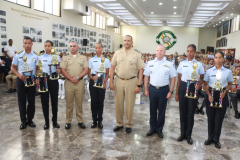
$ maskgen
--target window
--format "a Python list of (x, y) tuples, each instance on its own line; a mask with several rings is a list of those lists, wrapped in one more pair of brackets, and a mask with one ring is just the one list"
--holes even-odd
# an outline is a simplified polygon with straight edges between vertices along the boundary
[(100, 22), (99, 14), (96, 14), (96, 26), (98, 29), (100, 25), (99, 20)]
[(91, 16), (86, 16), (87, 18), (87, 25), (91, 25)]
[(95, 16), (95, 12), (92, 12), (91, 18), (92, 16), (91, 20), (91, 24), (94, 28), (95, 24), (95, 19), (96, 21)]
[(31, 7), (30, 3), (31, 5), (30, 0), (5, 0), (7, 1), (18, 4), (24, 6), (31, 8), (29, 7)]
[(121, 28), (119, 27), (114, 29), (114, 33), (119, 34), (121, 34), (120, 31)]
[(83, 24), (87, 24), (87, 16), (83, 16)]
[(102, 29), (106, 30), (106, 17), (103, 17), (103, 28)]
[(95, 27), (97, 28), (106, 30), (106, 18), (100, 15), (95, 13), (96, 12), (92, 12), (91, 15), (92, 16), (83, 16), (83, 24), (84, 24)]
[(34, 0), (34, 9), (37, 10), (48, 13), (53, 15), (60, 16), (60, 4), (61, 6), (60, 1), (62, 0)]
[(235, 32), (239, 30), (239, 22), (240, 24), (239, 17), (240, 19), (239, 14), (238, 16), (230, 20), (230, 33), (231, 33)]
[(103, 18), (100, 14), (99, 23), (100, 21), (99, 28), (102, 29), (103, 25)]

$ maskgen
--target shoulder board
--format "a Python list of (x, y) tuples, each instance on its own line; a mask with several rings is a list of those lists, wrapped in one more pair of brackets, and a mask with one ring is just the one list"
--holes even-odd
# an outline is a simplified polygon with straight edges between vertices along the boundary
[(225, 66), (222, 66), (225, 68), (230, 70), (230, 68)]
[(171, 62), (170, 59), (167, 58), (166, 60)]
[(20, 51), (20, 52), (15, 53), (18, 54), (19, 54), (23, 52), (24, 51)]
[(210, 67), (206, 70), (213, 68), (214, 66), (214, 65)]
[(202, 61), (200, 61), (196, 59), (196, 61), (200, 62)]
[(38, 53), (34, 51), (35, 54), (38, 55), (40, 55)]
[(44, 54), (45, 53), (40, 53), (38, 54), (34, 52), (36, 54), (40, 56)]

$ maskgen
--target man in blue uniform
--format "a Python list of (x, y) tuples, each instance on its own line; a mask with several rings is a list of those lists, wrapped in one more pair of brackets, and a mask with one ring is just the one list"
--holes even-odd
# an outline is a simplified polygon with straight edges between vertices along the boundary
[[(175, 83), (176, 71), (174, 68), (173, 63), (166, 59), (165, 54), (166, 54), (166, 50), (164, 45), (158, 45), (156, 49), (156, 58), (148, 62), (144, 72), (145, 77), (144, 78), (145, 95), (150, 97), (150, 129), (148, 133), (145, 135), (150, 136), (154, 134), (154, 133), (158, 133), (158, 136), (161, 138), (165, 137), (164, 136), (162, 132), (165, 121), (165, 113), (167, 104), (167, 100), (172, 97), (174, 87)], [(149, 90), (148, 92), (148, 87), (149, 75), (150, 77), (150, 83)], [(171, 77), (171, 81), (170, 90), (169, 87), (169, 80)]]
[[(26, 87), (24, 81), (26, 77), (23, 75), (22, 70), (24, 65), (23, 56), (26, 56), (27, 60), (27, 64), (28, 64), (32, 71), (33, 76), (38, 68), (37, 65), (38, 55), (34, 52), (32, 50), (32, 45), (33, 45), (32, 41), (30, 37), (24, 37), (23, 44), (25, 50), (20, 52), (14, 56), (11, 68), (12, 73), (13, 73), (18, 76), (17, 81), (17, 88), (18, 102), (20, 114), (21, 122), (20, 128), (21, 130), (26, 128), (27, 124), (31, 127), (36, 127), (35, 123), (31, 120), (34, 118), (35, 110), (35, 96), (36, 86)], [(28, 100), (28, 104), (26, 109), (26, 99)], [(18, 65), (18, 70), (16, 69), (17, 67)]]

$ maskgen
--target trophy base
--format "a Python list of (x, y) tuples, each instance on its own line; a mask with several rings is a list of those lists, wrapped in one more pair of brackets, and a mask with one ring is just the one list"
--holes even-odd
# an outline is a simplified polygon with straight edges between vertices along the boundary
[(53, 80), (58, 80), (59, 78), (60, 77), (54, 78), (49, 77), (51, 78), (48, 79)]
[(30, 85), (25, 85), (25, 87), (30, 87), (35, 86), (35, 83), (34, 83)]
[(39, 93), (44, 93), (49, 92), (47, 90), (43, 91), (42, 90), (38, 90)]
[(210, 107), (216, 108), (223, 109), (223, 107), (215, 106), (211, 106), (210, 104), (209, 108)]
[(198, 99), (198, 97), (186, 96), (186, 95), (183, 97), (193, 99)]
[(93, 87), (99, 88), (103, 89), (103, 86), (97, 86), (93, 85)]

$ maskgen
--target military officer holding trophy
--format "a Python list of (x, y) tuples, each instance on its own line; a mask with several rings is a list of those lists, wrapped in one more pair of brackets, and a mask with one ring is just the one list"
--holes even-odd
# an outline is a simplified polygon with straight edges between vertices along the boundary
[(191, 137), (194, 124), (194, 117), (195, 111), (197, 107), (197, 93), (200, 87), (203, 82), (203, 78), (204, 70), (202, 63), (193, 58), (196, 53), (196, 47), (194, 44), (190, 44), (187, 48), (187, 59), (182, 61), (179, 65), (177, 70), (178, 74), (178, 79), (176, 91), (176, 95), (175, 99), (178, 103), (179, 100), (180, 119), (180, 123), (181, 133), (180, 137), (178, 137), (177, 141), (182, 141), (187, 138), (187, 143), (191, 145), (193, 142)]
[(215, 65), (208, 69), (204, 77), (204, 88), (207, 94), (208, 98), (207, 102), (206, 103), (206, 109), (208, 120), (208, 138), (205, 142), (204, 144), (207, 145), (211, 145), (209, 144), (215, 143), (215, 147), (219, 149), (221, 148), (220, 139), (221, 132), (223, 120), (226, 113), (226, 111), (228, 104), (228, 99), (227, 92), (231, 89), (233, 80), (232, 74), (231, 70), (221, 65), (224, 60), (224, 55), (221, 51), (217, 51), (214, 56), (214, 59)]
[[(23, 43), (24, 49), (24, 51), (18, 52), (14, 57), (12, 62), (11, 71), (18, 77), (17, 80), (17, 88), (18, 102), (20, 114), (21, 122), (20, 128), (21, 130), (26, 128), (27, 124), (31, 127), (36, 127), (35, 123), (33, 121), (34, 116), (35, 112), (35, 93), (36, 89), (35, 84), (35, 80), (34, 76), (36, 71), (38, 68), (37, 66), (38, 54), (32, 51), (32, 44), (33, 46), (32, 39), (29, 37), (24, 37)], [(26, 106), (26, 100), (28, 100), (28, 104)], [(16, 69), (17, 67), (18, 65), (18, 70)]]
[(103, 119), (102, 114), (103, 116), (104, 101), (106, 89), (106, 84), (108, 80), (109, 76), (109, 69), (111, 66), (109, 59), (105, 58), (102, 54), (102, 52), (103, 48), (101, 43), (96, 43), (95, 45), (95, 49), (96, 55), (89, 60), (89, 71), (88, 75), (90, 79), (89, 90), (90, 90), (91, 102), (91, 107), (93, 123), (92, 122), (91, 128), (96, 128), (98, 125), (98, 128), (102, 129), (103, 127), (102, 121)]
[(86, 57), (82, 55), (78, 54), (78, 51), (79, 47), (77, 42), (71, 40), (70, 45), (70, 49), (71, 53), (68, 55), (63, 57), (63, 59), (60, 64), (62, 75), (66, 78), (65, 82), (64, 87), (65, 85), (66, 105), (66, 122), (65, 129), (70, 129), (73, 114), (73, 110), (74, 100), (75, 100), (76, 111), (76, 115), (78, 123), (79, 126), (83, 129), (85, 129), (85, 124), (83, 123), (82, 114), (82, 106), (84, 91), (84, 82), (83, 78), (88, 72), (88, 63)]
[(44, 52), (39, 56), (38, 65), (40, 67), (39, 72), (37, 75), (37, 78), (40, 79), (39, 84), (37, 84), (38, 90), (39, 94), (40, 92), (42, 106), (43, 114), (44, 114), (45, 124), (43, 128), (46, 130), (49, 129), (49, 93), (51, 98), (52, 112), (52, 119), (53, 127), (56, 128), (60, 128), (60, 126), (57, 122), (58, 102), (58, 87), (59, 87), (57, 79), (51, 79), (51, 74), (56, 76), (57, 78), (57, 73), (55, 72), (59, 72), (61, 71), (54, 66), (48, 65), (52, 63), (50, 62), (56, 61), (56, 64), (59, 64), (61, 60), (60, 61), (60, 57), (56, 55), (56, 51), (53, 45), (52, 41), (48, 40), (44, 43), (45, 52)]
[[(110, 88), (111, 90), (115, 90), (115, 109), (117, 126), (112, 130), (117, 131), (124, 128), (123, 127), (124, 104), (124, 98), (126, 102), (126, 116), (127, 120), (125, 124), (126, 128), (126, 133), (131, 133), (132, 129), (132, 118), (134, 107), (136, 97), (136, 93), (139, 93), (143, 76), (143, 69), (145, 66), (140, 54), (133, 49), (132, 48), (133, 41), (131, 36), (129, 35), (128, 35), (124, 37), (124, 48), (120, 49), (121, 50), (116, 51), (111, 62), (110, 77)], [(116, 69), (116, 77), (114, 80), (114, 85), (113, 82), (113, 78), (115, 74), (115, 67)], [(138, 73), (138, 77), (137, 79), (137, 75)]]

